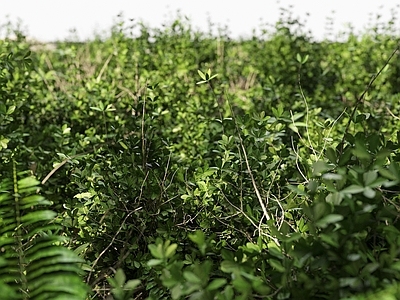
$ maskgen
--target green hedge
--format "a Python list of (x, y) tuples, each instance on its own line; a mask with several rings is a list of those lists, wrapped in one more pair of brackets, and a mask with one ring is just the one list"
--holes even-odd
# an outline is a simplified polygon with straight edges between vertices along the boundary
[[(51, 210), (56, 212), (50, 223), (61, 224), (50, 235), (70, 238), (52, 244), (74, 250), (81, 257), (82, 281), (92, 288), (92, 298), (105, 299), (110, 292), (117, 299), (281, 299), (367, 299), (380, 295), (394, 300), (398, 293), (397, 282), (400, 278), (398, 206), (400, 173), (399, 138), (399, 45), (392, 23), (365, 31), (360, 37), (348, 31), (342, 41), (315, 41), (288, 12), (273, 28), (261, 28), (262, 35), (233, 41), (222, 28), (218, 37), (195, 31), (189, 21), (179, 17), (160, 30), (120, 19), (108, 36), (81, 43), (68, 41), (57, 42), (54, 49), (33, 45), (19, 32), (16, 40), (1, 40), (0, 115), (0, 148), (2, 193), (10, 194), (10, 181), (19, 182), (12, 174), (29, 169), (25, 177), (40, 180), (43, 186), (34, 195), (46, 198)], [(5, 272), (1, 284), (17, 298), (36, 298), (29, 288), (14, 286)], [(48, 235), (44, 222), (40, 227), (25, 227), (28, 241), (35, 235)], [(18, 216), (28, 214), (24, 209), (18, 211), (10, 230), (19, 229)], [(8, 247), (0, 256), (1, 265), (13, 257)], [(21, 245), (16, 245), (20, 257), (32, 253)], [(8, 231), (1, 231), (1, 240), (13, 235)], [(8, 203), (17, 203), (19, 198), (6, 197)], [(137, 27), (139, 34), (129, 33)]]

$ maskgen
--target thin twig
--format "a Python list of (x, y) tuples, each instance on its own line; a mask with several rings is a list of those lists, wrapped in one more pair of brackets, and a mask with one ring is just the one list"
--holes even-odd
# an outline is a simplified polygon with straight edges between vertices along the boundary
[(363, 101), (366, 94), (370, 89), (377, 78), (383, 71), (393, 57), (400, 48), (400, 42), (395, 49), (386, 61), (385, 63), (379, 71), (374, 75), (365, 89), (361, 95), (357, 100), (351, 113), (344, 132), (342, 139), (340, 143), (339, 156), (341, 156), (343, 152), (345, 139), (347, 133), (348, 133), (350, 125), (354, 117), (358, 107), (362, 102)]
[[(306, 126), (306, 131), (308, 142), (313, 153), (315, 157), (317, 156), (314, 148), (312, 144), (308, 127), (309, 117), (309, 109), (307, 101), (307, 98), (306, 98), (302, 88), (301, 81), (301, 75), (300, 73), (302, 64), (301, 64), (299, 69), (298, 76), (298, 81), (300, 92), (306, 108), (306, 122), (305, 120)], [(293, 123), (294, 125), (294, 121), (293, 119)]]
[(132, 214), (137, 211), (141, 209), (143, 207), (140, 207), (128, 213), (125, 217), (116, 233), (108, 245), (99, 255), (93, 263), (91, 267), (91, 270), (89, 274), (88, 275), (86, 282), (89, 283), (91, 276), (93, 272), (94, 268), (97, 264), (100, 259), (108, 250), (113, 244), (116, 238), (122, 229), (126, 221), (130, 216)]
[[(229, 106), (232, 115), (232, 119), (235, 125), (235, 128), (237, 132), (239, 139), (240, 146), (243, 154), (247, 170), (249, 175), (256, 195), (259, 203), (262, 209), (264, 216), (268, 222), (271, 219), (266, 206), (262, 198), (251, 170), (247, 155), (247, 152), (244, 146), (243, 140), (237, 123), (236, 120), (235, 114), (233, 109), (228, 98), (227, 97), (227, 102)], [(211, 84), (210, 87), (212, 88)]]
[(92, 151), (88, 151), (83, 153), (77, 154), (65, 159), (50, 171), (47, 175), (42, 181), (41, 184), (44, 185), (51, 176), (64, 165), (69, 161), (77, 157), (85, 155), (93, 151), (92, 149)]
[(400, 118), (394, 115), (392, 111), (387, 107), (386, 108), (386, 109), (390, 115), (394, 118), (398, 120), (400, 120)]
[(99, 73), (99, 74), (96, 79), (96, 82), (100, 82), (102, 76), (111, 59), (113, 55), (114, 54), (110, 54), (106, 61), (105, 62), (102, 68)]

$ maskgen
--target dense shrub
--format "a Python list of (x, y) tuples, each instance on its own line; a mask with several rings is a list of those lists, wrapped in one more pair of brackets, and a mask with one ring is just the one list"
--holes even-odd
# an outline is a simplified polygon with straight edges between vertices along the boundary
[[(304, 30), (301, 22), (293, 19), (289, 11), (284, 11), (282, 18), (271, 31), (266, 24), (260, 36), (239, 40), (231, 40), (223, 28), (218, 37), (195, 31), (182, 16), (158, 30), (119, 19), (108, 36), (81, 43), (71, 41), (57, 42), (52, 49), (32, 44), (17, 30), (17, 40), (1, 40), (0, 121), (1, 194), (10, 194), (10, 181), (21, 182), (12, 174), (29, 169), (33, 188), (28, 191), (36, 197), (45, 196), (45, 204), (57, 213), (36, 227), (25, 226), (27, 243), (35, 243), (34, 235), (50, 235), (56, 245), (73, 249), (81, 258), (84, 281), (92, 288), (94, 299), (105, 299), (110, 292), (115, 299), (253, 299), (261, 297), (269, 299), (368, 299), (379, 295), (395, 299), (398, 293), (400, 243), (398, 236), (400, 161), (399, 147), (398, 40), (391, 27), (369, 30), (359, 37), (350, 31), (342, 41), (316, 41)], [(19, 215), (29, 213), (26, 205), (0, 238), (7, 239), (18, 226)], [(4, 271), (1, 283), (18, 300), (17, 289)], [(0, 256), (0, 265), (15, 258), (5, 247), (6, 256)], [(6, 196), (4, 204), (17, 203), (19, 198)], [(5, 206), (0, 206), (0, 224), (4, 223)], [(47, 222), (60, 224), (47, 233)], [(16, 245), (22, 258), (27, 248)], [(33, 176), (42, 182), (38, 191)], [(85, 287), (75, 282), (83, 293)], [(75, 268), (69, 275), (75, 279)], [(56, 240), (56, 236), (70, 238)]]

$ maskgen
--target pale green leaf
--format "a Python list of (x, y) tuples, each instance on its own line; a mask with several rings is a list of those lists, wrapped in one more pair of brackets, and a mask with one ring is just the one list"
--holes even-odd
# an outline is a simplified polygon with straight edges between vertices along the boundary
[(227, 280), (223, 278), (219, 278), (215, 279), (208, 285), (206, 289), (212, 291), (212, 290), (216, 290), (220, 288), (226, 284), (227, 282)]
[(363, 177), (365, 186), (368, 186), (377, 179), (378, 175), (378, 171), (374, 170), (375, 171), (370, 171), (363, 173)]
[(165, 256), (166, 258), (170, 258), (174, 255), (177, 248), (177, 244), (170, 244), (172, 245), (168, 246), (165, 252)]
[(124, 272), (120, 267), (116, 272), (115, 276), (114, 277), (118, 286), (123, 286), (126, 280), (126, 277)]
[(206, 77), (204, 73), (200, 70), (198, 70), (198, 73), (201, 79), (205, 82), (206, 82)]
[(134, 280), (130, 280), (125, 284), (124, 289), (127, 290), (134, 290), (141, 282), (141, 281), (137, 279), (132, 279)]
[(342, 220), (343, 220), (343, 216), (338, 214), (331, 214), (324, 217), (316, 222), (316, 226), (323, 228), (327, 227), (329, 224), (336, 223)]
[(148, 266), (151, 267), (159, 265), (163, 263), (163, 260), (159, 259), (150, 259), (147, 263)]
[(341, 193), (348, 194), (355, 194), (360, 193), (364, 191), (364, 187), (362, 186), (355, 185), (351, 185), (341, 191)]
[(17, 106), (13, 105), (9, 107), (8, 108), (6, 114), (9, 115), (13, 113), (15, 111), (16, 107)]
[(88, 192), (85, 192), (77, 194), (73, 197), (79, 199), (85, 198), (89, 199), (94, 196), (92, 193)]
[(189, 282), (191, 283), (200, 284), (202, 282), (200, 278), (195, 274), (189, 271), (184, 271), (183, 273), (183, 277)]

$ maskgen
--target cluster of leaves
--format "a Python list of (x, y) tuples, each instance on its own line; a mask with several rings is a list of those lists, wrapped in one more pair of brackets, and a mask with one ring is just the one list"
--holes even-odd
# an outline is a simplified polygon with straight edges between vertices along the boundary
[[(1, 249), (0, 263), (19, 266), (19, 271), (4, 269), (4, 286), (14, 283), (33, 298), (35, 279), (30, 268), (36, 267), (36, 237), (46, 236), (46, 248), (39, 264), (50, 262), (45, 254), (68, 247), (78, 252), (84, 274), (81, 278), (91, 287), (95, 298), (104, 299), (111, 295), (116, 299), (250, 299), (261, 297), (276, 299), (340, 298), (367, 299), (380, 295), (397, 297), (397, 282), (400, 278), (398, 233), (400, 166), (398, 125), (400, 113), (398, 47), (391, 25), (384, 29), (373, 28), (360, 37), (348, 31), (345, 41), (314, 41), (287, 10), (272, 31), (262, 28), (261, 35), (245, 40), (231, 40), (225, 29), (220, 29), (218, 38), (194, 30), (182, 16), (158, 30), (120, 19), (108, 35), (83, 43), (66, 41), (56, 43), (53, 48), (30, 44), (20, 33), (16, 39), (0, 41), (1, 52), (9, 54), (0, 57), (0, 158), (4, 168), (0, 169), (1, 191), (0, 223), (9, 219), (5, 206), (13, 206), (13, 220), (1, 236), (1, 242), (24, 237), (24, 242)], [(45, 205), (57, 214), (44, 210), (34, 218), (40, 225), (20, 227), (20, 219), (31, 215), (31, 206), (41, 209)], [(74, 278), (76, 264), (67, 271), (59, 260), (59, 269), (43, 268), (43, 278), (64, 272)], [(10, 192), (10, 177), (16, 185), (30, 182), (27, 198)], [(18, 169), (30, 169), (30, 177), (21, 181), (13, 177), (12, 160), (18, 161)], [(377, 72), (374, 85), (364, 97), (359, 96)], [(16, 249), (21, 261), (15, 263), (12, 249)], [(77, 295), (86, 289), (75, 281)], [(34, 176), (44, 185), (39, 193)], [(20, 201), (33, 203), (17, 209)], [(57, 229), (50, 235), (50, 225)]]

